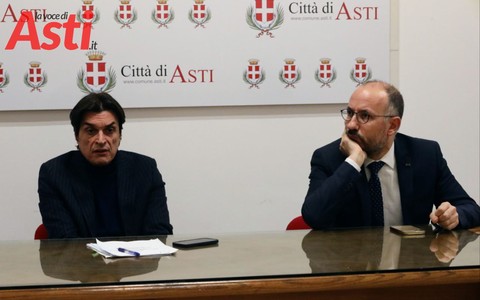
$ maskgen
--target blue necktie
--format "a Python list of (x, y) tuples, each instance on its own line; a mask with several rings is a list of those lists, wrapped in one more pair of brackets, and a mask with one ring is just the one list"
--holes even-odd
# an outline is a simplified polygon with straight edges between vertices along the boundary
[(384, 162), (380, 161), (376, 161), (371, 163), (367, 166), (370, 170), (371, 174), (370, 178), (368, 182), (369, 188), (372, 203), (372, 221), (373, 219), (372, 226), (384, 226), (383, 201), (381, 188), (380, 181), (378, 175), (379, 170), (384, 166)]

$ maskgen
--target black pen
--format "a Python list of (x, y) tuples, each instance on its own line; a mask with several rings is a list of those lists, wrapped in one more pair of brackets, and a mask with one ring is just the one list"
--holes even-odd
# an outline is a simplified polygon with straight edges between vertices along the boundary
[(118, 248), (118, 251), (124, 253), (132, 255), (137, 257), (140, 256), (140, 253), (135, 251), (130, 250), (123, 248), (119, 247), (121, 248)]

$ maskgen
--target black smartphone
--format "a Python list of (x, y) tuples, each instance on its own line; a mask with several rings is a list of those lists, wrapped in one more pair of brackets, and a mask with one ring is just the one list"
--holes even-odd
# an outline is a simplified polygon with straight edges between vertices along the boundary
[(216, 245), (218, 244), (218, 239), (210, 238), (194, 238), (196, 239), (191, 239), (178, 241), (174, 241), (172, 244), (173, 247), (180, 248), (190, 248), (203, 246)]

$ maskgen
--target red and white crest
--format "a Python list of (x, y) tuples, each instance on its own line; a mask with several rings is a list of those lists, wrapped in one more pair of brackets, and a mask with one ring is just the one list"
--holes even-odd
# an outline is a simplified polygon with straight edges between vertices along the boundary
[(156, 18), (160, 20), (167, 20), (169, 17), (169, 6), (166, 2), (165, 4), (157, 4), (156, 7)]
[(330, 60), (322, 60), (319, 67), (319, 73), (318, 75), (320, 79), (327, 81), (331, 79), (333, 75), (333, 69), (331, 63), (330, 65)]
[(121, 20), (126, 21), (130, 20), (133, 18), (132, 5), (129, 3), (121, 3), (119, 7), (119, 11), (118, 15)]
[(206, 9), (206, 5), (202, 2), (205, 2), (202, 0), (196, 0), (194, 5), (193, 6), (193, 18), (197, 20), (201, 20), (206, 18), (207, 16)]
[(81, 9), (82, 11), (82, 17), (85, 22), (92, 22), (92, 21), (95, 17), (95, 9), (93, 4), (91, 3), (94, 1), (90, 0), (83, 0), (84, 4), (83, 4)]
[(0, 64), (0, 85), (5, 82), (5, 77), (4, 70), (1, 63)]
[(293, 83), (298, 80), (297, 79), (298, 74), (297, 71), (298, 71), (293, 59), (286, 59), (283, 68), (282, 76), (286, 83)]
[(80, 89), (82, 91), (86, 93), (96, 92), (107, 92), (112, 91), (116, 84), (116, 76), (114, 71), (111, 67), (107, 69), (107, 63), (103, 59), (105, 53), (101, 51), (96, 50), (92, 50), (86, 53), (88, 60), (86, 63), (86, 68), (77, 74), (77, 85)]
[(40, 63), (36, 62), (32, 62), (28, 71), (28, 79), (29, 85), (34, 87), (42, 84), (44, 79), (40, 65)]
[(357, 58), (356, 61), (356, 63), (354, 67), (354, 78), (358, 80), (359, 81), (364, 81), (367, 77), (369, 74), (367, 65), (365, 61), (367, 60), (362, 58)]
[(258, 60), (253, 60), (253, 59), (248, 63), (250, 63), (247, 69), (247, 78), (249, 82), (253, 84), (258, 83), (259, 79), (260, 81), (262, 76), (261, 73), (261, 67), (262, 66), (258, 65)]
[(86, 63), (86, 81), (88, 85), (96, 89), (102, 86), (106, 83), (106, 62), (98, 61), (90, 61)]
[(258, 22), (263, 23), (269, 23), (273, 21), (274, 17), (274, 0), (256, 0), (255, 5), (255, 18)]

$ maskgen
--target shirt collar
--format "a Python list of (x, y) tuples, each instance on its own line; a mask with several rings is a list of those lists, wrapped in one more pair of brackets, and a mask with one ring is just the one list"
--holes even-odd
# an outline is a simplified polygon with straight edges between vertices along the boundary
[[(382, 161), (388, 166), (393, 169), (395, 168), (395, 162), (394, 147), (394, 143), (392, 143), (392, 145), (387, 153), (380, 159), (377, 161)], [(372, 158), (367, 157), (364, 163), (364, 165), (365, 167), (369, 165), (371, 163), (375, 161), (376, 160), (370, 159)]]

